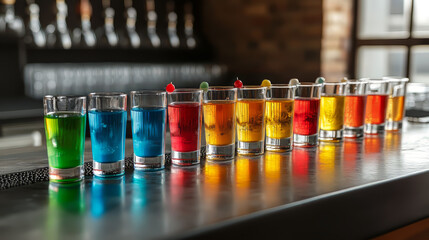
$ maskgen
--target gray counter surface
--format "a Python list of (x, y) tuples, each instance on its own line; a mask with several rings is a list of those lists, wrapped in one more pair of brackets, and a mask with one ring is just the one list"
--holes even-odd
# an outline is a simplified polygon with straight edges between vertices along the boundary
[[(43, 182), (0, 191), (0, 230), (2, 239), (122, 239), (199, 238), (209, 239), (281, 236), (295, 238), (330, 238), (355, 239), (372, 237), (429, 216), (429, 194), (424, 190), (429, 179), (429, 126), (406, 124), (402, 133), (387, 133), (383, 136), (369, 137), (359, 140), (347, 140), (342, 143), (321, 143), (318, 148), (301, 149), (297, 148), (288, 153), (268, 153), (259, 157), (238, 157), (233, 161), (222, 163), (212, 163), (203, 161), (201, 165), (190, 167), (168, 167), (164, 170), (152, 172), (128, 171), (124, 177), (105, 179), (87, 177), (83, 183), (65, 185)], [(43, 158), (43, 153), (32, 154), (30, 150), (20, 152), (29, 158)], [(28, 164), (21, 162), (18, 167), (35, 167), (28, 159)], [(48, 164), (46, 159), (35, 164), (40, 167)], [(132, 153), (129, 140), (127, 146), (127, 156)], [(10, 172), (13, 168), (2, 168), (2, 173)]]

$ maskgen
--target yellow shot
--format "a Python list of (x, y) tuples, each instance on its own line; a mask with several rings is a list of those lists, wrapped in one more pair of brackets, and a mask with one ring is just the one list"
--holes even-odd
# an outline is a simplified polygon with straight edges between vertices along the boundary
[(344, 108), (345, 96), (322, 96), (320, 102), (320, 108), (319, 125), (321, 130), (329, 131), (333, 131), (342, 130), (344, 123)]
[(220, 146), (227, 145), (235, 143), (235, 101), (214, 100), (209, 102), (205, 102), (203, 105), (204, 120), (206, 141), (207, 144), (212, 145)]
[(294, 108), (294, 100), (290, 99), (283, 99), (279, 100), (273, 99), (266, 101), (265, 117), (266, 127), (266, 133), (267, 137), (277, 139), (281, 139), (288, 138), (292, 137), (292, 127)]
[(250, 100), (238, 100), (237, 103), (236, 115), (237, 121), (237, 127), (238, 141), (245, 142), (256, 142), (264, 140), (264, 122), (265, 104), (265, 100), (259, 99), (254, 99)]
[(403, 120), (404, 110), (404, 96), (399, 96), (395, 97), (389, 97), (388, 100), (387, 110), (386, 115), (386, 119), (387, 121), (391, 121), (398, 122)]

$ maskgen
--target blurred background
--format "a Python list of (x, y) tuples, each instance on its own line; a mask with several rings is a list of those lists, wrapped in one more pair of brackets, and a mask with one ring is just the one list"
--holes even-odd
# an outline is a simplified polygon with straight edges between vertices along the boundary
[[(426, 12), (429, 7), (429, 1), (425, 0), (233, 0), (226, 1), (204, 0), (23, 0), (0, 0), (0, 150), (17, 146), (42, 144), (43, 128), (43, 115), (42, 96), (49, 94), (85, 95), (95, 91), (125, 91), (144, 89), (162, 89), (171, 81), (178, 87), (198, 87), (203, 80), (213, 85), (232, 85), (236, 76), (246, 84), (259, 84), (265, 77), (275, 83), (285, 83), (295, 77), (303, 81), (312, 81), (319, 76), (323, 76), (329, 81), (337, 81), (345, 76), (350, 78), (394, 76), (409, 77), (412, 83), (429, 83), (429, 16)], [(416, 91), (429, 91), (419, 86)]]

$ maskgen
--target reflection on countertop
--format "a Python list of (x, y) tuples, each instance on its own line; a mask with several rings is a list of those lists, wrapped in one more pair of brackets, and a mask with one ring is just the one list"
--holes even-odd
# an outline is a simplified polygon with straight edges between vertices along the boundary
[(162, 171), (147, 172), (143, 171), (130, 171), (123, 177), (108, 179), (102, 179), (87, 177), (84, 183), (63, 187), (45, 182), (1, 191), (0, 204), (9, 208), (0, 208), (0, 226), (8, 230), (2, 234), (6, 238), (31, 238), (46, 238), (53, 236), (66, 236), (65, 239), (90, 238), (100, 239), (131, 238), (149, 239), (180, 236), (190, 230), (207, 227), (225, 220), (238, 219), (246, 215), (290, 204), (300, 204), (303, 200), (310, 201), (322, 195), (423, 171), (429, 168), (427, 144), (429, 141), (428, 126), (406, 124), (403, 133), (393, 133), (362, 139), (348, 139), (341, 143), (321, 143), (318, 148), (296, 148), (287, 153), (278, 153), (270, 152), (258, 157), (239, 156), (233, 161), (218, 163), (202, 161), (201, 165), (189, 167), (169, 167)]

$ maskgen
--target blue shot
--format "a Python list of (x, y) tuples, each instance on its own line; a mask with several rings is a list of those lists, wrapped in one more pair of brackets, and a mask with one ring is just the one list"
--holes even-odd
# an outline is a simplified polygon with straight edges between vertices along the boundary
[(94, 175), (103, 177), (106, 176), (115, 176), (124, 174), (125, 145), (127, 117), (127, 112), (124, 110), (116, 110), (104, 111), (92, 110), (88, 112), (88, 116), (90, 128), (91, 139), (93, 158), (93, 163)]
[(165, 135), (166, 107), (146, 107), (144, 108), (132, 108), (131, 111), (133, 146), (134, 152), (135, 168), (144, 169), (160, 169), (164, 168), (165, 158)]

